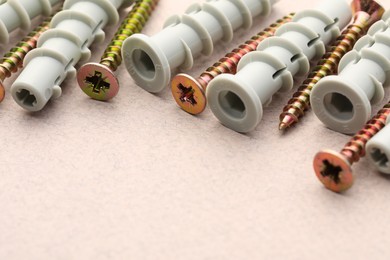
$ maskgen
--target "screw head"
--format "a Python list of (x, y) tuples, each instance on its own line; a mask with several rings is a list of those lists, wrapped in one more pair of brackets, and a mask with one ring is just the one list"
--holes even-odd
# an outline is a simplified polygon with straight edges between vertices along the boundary
[(97, 63), (87, 63), (81, 67), (78, 71), (77, 78), (78, 83), (83, 92), (92, 98), (97, 100), (104, 101), (111, 99), (116, 96), (119, 90), (119, 83), (117, 78), (111, 70), (105, 66)]
[(328, 189), (340, 193), (345, 191), (349, 189), (353, 184), (354, 178), (352, 172), (351, 165), (347, 159), (341, 154), (330, 150), (324, 150), (317, 153), (314, 159), (313, 164), (314, 169), (317, 177), (324, 185)]
[(185, 74), (177, 74), (172, 80), (171, 84), (171, 88), (172, 94), (177, 104), (186, 112), (194, 115), (202, 113), (205, 109), (207, 102), (205, 93), (201, 84), (197, 80), (190, 76)]
[(5, 95), (5, 89), (3, 84), (0, 80), (0, 101), (1, 103), (4, 99)]

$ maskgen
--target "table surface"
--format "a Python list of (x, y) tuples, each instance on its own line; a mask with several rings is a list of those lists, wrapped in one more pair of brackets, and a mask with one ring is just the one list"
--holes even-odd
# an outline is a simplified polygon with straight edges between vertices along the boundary
[[(136, 86), (122, 65), (118, 72), (122, 87), (118, 96), (110, 102), (93, 101), (81, 92), (75, 79), (67, 79), (62, 85), (63, 95), (58, 99), (51, 101), (42, 112), (29, 113), (20, 108), (8, 93), (0, 108), (1, 129), (0, 176), (0, 259), (233, 259), (314, 259), (331, 257), (335, 259), (387, 259), (390, 255), (390, 208), (386, 202), (390, 197), (390, 177), (377, 173), (365, 158), (353, 167), (357, 181), (351, 190), (342, 195), (330, 192), (321, 185), (313, 173), (312, 162), (315, 153), (324, 148), (339, 150), (351, 137), (328, 130), (312, 113), (308, 113), (298, 126), (283, 134), (278, 131), (278, 117), (282, 108), (293, 92), (275, 95), (272, 103), (265, 109), (262, 123), (251, 133), (243, 135), (223, 127), (208, 110), (200, 116), (190, 116), (179, 109), (174, 102), (168, 89), (157, 95), (148, 93)], [(217, 45), (212, 56), (198, 58), (189, 73), (195, 76), (234, 47), (287, 13), (317, 6), (320, 0), (281, 0), (274, 7), (273, 13), (268, 17), (255, 20), (255, 26), (249, 30), (239, 30), (232, 42)], [(162, 0), (144, 30), (145, 34), (152, 35), (160, 30), (165, 19), (174, 14), (181, 14), (194, 0)], [(93, 53), (92, 60), (97, 61), (115, 31), (115, 27), (108, 27), (106, 42), (91, 47)], [(12, 33), (12, 43), (23, 36), (22, 32)], [(15, 77), (5, 81), (7, 92)], [(382, 0), (384, 6), (390, 9), (390, 1)], [(8, 44), (3, 50), (8, 50), (13, 44)], [(125, 16), (127, 10), (122, 10), (121, 17)], [(375, 107), (376, 111), (383, 103)]]

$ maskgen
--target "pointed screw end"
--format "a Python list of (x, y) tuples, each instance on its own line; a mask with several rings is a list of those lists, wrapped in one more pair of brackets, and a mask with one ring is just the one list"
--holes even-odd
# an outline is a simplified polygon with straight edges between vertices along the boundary
[(293, 116), (289, 115), (282, 115), (281, 118), (279, 126), (279, 130), (282, 131), (286, 130), (296, 123), (297, 122), (297, 118)]

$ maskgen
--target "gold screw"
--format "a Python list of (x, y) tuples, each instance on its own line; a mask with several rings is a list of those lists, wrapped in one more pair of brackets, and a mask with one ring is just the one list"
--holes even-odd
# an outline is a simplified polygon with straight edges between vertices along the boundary
[(356, 134), (355, 134), (339, 153), (329, 150), (325, 150), (321, 151), (315, 156), (313, 164), (315, 172), (320, 181), (329, 189), (335, 192), (342, 192), (350, 188), (353, 184), (353, 176), (351, 167), (354, 162), (358, 162), (360, 158), (365, 156), (365, 147), (368, 141), (386, 126), (386, 122), (387, 118), (390, 114), (390, 101)]
[(235, 74), (237, 66), (242, 57), (248, 53), (256, 50), (257, 46), (265, 39), (274, 35), (274, 34), (279, 27), (284, 24), (291, 21), (295, 13), (292, 13), (278, 20), (243, 44), (238, 47), (210, 67), (205, 71), (196, 79), (186, 74), (181, 73), (174, 77), (171, 83), (171, 89), (173, 97), (179, 106), (185, 111), (193, 115), (203, 113), (207, 103), (205, 93), (208, 84), (218, 75), (225, 73)]
[(381, 18), (385, 10), (376, 2), (372, 0), (354, 0), (352, 3), (352, 9), (355, 16), (353, 21), (342, 33), (331, 48), (331, 51), (325, 54), (313, 71), (298, 89), (298, 90), (288, 102), (280, 116), (279, 130), (284, 130), (298, 122), (300, 117), (304, 116), (304, 112), (310, 108), (310, 97), (312, 90), (321, 79), (329, 75), (336, 73), (340, 61), (343, 56), (352, 49), (358, 39), (365, 35), (370, 26)]
[(44, 20), (40, 25), (35, 28), (23, 39), (14, 47), (7, 53), (3, 57), (0, 62), (0, 102), (3, 101), (5, 94), (5, 89), (3, 83), (4, 79), (11, 77), (12, 74), (17, 72), (19, 68), (23, 67), (23, 61), (26, 55), (32, 50), (36, 48), (39, 37), (46, 31), (50, 28), (50, 23), (53, 16), (51, 16)]
[(134, 5), (126, 18), (122, 23), (108, 47), (106, 49), (99, 63), (88, 63), (84, 65), (79, 69), (77, 78), (80, 88), (89, 96), (94, 99), (104, 101), (108, 100), (116, 96), (119, 90), (119, 83), (117, 78), (114, 73), (122, 62), (121, 49), (124, 41), (130, 36), (141, 31), (146, 23), (159, 0), (138, 0)]

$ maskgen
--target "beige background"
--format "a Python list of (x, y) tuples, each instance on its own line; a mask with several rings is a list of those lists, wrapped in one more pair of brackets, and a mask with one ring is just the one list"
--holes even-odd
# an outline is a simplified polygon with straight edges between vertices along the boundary
[[(108, 103), (94, 101), (85, 96), (77, 86), (74, 78), (63, 83), (63, 96), (52, 102), (41, 112), (32, 114), (22, 110), (8, 94), (0, 107), (1, 128), (0, 179), (0, 259), (185, 259), (204, 260), (235, 259), (369, 259), (388, 259), (390, 255), (390, 179), (374, 170), (365, 159), (354, 166), (356, 185), (344, 195), (332, 194), (318, 182), (312, 170), (312, 160), (315, 153), (323, 148), (340, 149), (349, 137), (326, 129), (311, 113), (294, 129), (282, 136), (277, 129), (279, 112), (291, 95), (276, 95), (272, 104), (266, 108), (263, 121), (252, 134), (244, 135), (236, 133), (222, 126), (209, 111), (198, 117), (189, 116), (176, 106), (168, 89), (159, 95), (149, 94), (136, 86), (123, 67), (118, 71), (122, 88), (117, 98)], [(228, 51), (286, 13), (316, 6), (320, 0), (281, 0), (275, 7), (272, 15), (265, 19), (256, 19), (254, 29), (238, 31), (233, 42), (217, 45), (213, 57), (199, 57), (190, 73), (195, 76)], [(144, 31), (148, 36), (158, 32), (167, 17), (184, 11), (194, 0), (162, 0)], [(109, 27), (105, 44), (92, 46), (93, 60), (97, 61), (116, 28)], [(23, 35), (20, 31), (13, 34), (14, 42)], [(385, 7), (390, 9), (390, 0), (381, 0)], [(8, 91), (13, 79), (9, 79), (5, 82)]]

